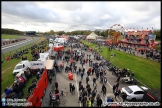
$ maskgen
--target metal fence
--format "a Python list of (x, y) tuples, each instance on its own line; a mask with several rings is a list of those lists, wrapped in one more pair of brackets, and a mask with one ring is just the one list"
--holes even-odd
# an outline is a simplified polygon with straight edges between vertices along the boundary
[[(7, 56), (11, 57), (16, 53), (21, 51), (27, 49), (29, 50), (31, 47), (32, 46), (36, 43), (32, 43), (27, 45), (26, 45), (14, 50), (8, 52), (3, 54), (2, 52), (1, 55), (1, 63), (5, 63), (3, 62), (7, 61)], [(38, 45), (42, 42), (40, 42), (35, 45)], [(14, 59), (16, 59), (15, 57)]]

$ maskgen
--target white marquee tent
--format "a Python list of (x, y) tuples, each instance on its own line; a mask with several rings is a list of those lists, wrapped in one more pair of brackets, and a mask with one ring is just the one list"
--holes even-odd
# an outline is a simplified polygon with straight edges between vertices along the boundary
[(97, 35), (93, 32), (89, 35), (88, 35), (86, 39), (95, 39), (96, 40), (98, 35)]

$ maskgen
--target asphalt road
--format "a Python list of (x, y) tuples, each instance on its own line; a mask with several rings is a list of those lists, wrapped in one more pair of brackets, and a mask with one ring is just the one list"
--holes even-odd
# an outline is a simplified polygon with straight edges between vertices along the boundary
[(3, 46), (2, 48), (1, 46), (1, 54), (4, 54), (8, 52), (19, 48), (34, 42), (38, 40), (39, 38), (40, 37), (35, 37), (33, 38), (29, 38), (26, 40), (15, 43)]
[[(78, 103), (78, 99), (79, 95), (80, 92), (78, 90), (79, 82), (81, 79), (80, 75), (78, 75), (75, 73), (73, 73), (73, 80), (68, 79), (68, 74), (64, 72), (64, 69), (61, 73), (57, 73), (56, 77), (56, 81), (57, 81), (59, 85), (58, 88), (60, 92), (62, 88), (65, 91), (63, 92), (67, 92), (67, 96), (61, 96), (60, 99), (60, 106), (77, 106), (81, 107), (83, 105), (80, 103)], [(107, 91), (107, 92), (106, 96), (103, 96), (101, 92), (102, 84), (100, 83), (100, 79), (97, 80), (97, 88), (98, 92), (100, 95), (104, 103), (105, 101), (106, 103), (106, 99), (108, 96), (114, 98), (114, 102), (122, 102), (122, 101), (121, 97), (117, 97), (115, 100), (114, 95), (112, 90), (112, 86), (114, 85), (117, 78), (116, 76), (112, 75), (112, 73), (106, 69), (107, 71), (106, 70), (107, 75), (106, 76), (108, 81), (106, 85)], [(42, 102), (42, 106), (43, 106), (52, 107), (52, 105), (50, 106), (49, 103), (49, 92), (55, 90), (54, 85), (55, 81), (53, 80), (54, 81), (50, 84), (49, 85), (46, 91), (46, 93), (44, 97)], [(89, 67), (89, 65), (88, 63), (84, 65), (85, 67), (85, 75), (83, 77), (82, 83), (85, 88), (86, 84), (86, 81), (87, 71)], [(75, 95), (72, 95), (70, 92), (69, 84), (70, 82), (75, 85)], [(90, 75), (90, 79), (89, 83), (92, 90), (94, 89), (93, 87), (93, 83), (92, 79), (97, 76), (93, 75)], [(91, 58), (93, 62), (101, 62), (99, 61), (94, 60), (94, 57), (91, 52), (86, 51), (84, 55), (91, 54)], [(121, 81), (119, 83), (119, 88), (126, 87), (124, 86), (129, 86), (129, 85)], [(77, 69), (78, 71), (79, 67), (82, 67), (79, 61), (77, 63)], [(67, 64), (67, 63), (65, 61), (64, 66), (65, 68)], [(94, 106), (96, 106), (96, 102), (94, 102)], [(86, 56), (85, 57), (86, 59)], [(69, 66), (69, 63), (68, 64)]]

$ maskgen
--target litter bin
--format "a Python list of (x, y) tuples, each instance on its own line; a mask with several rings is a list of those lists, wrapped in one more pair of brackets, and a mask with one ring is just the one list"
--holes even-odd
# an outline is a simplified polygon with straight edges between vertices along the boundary
[(73, 74), (70, 74), (69, 77), (70, 80), (73, 80)]

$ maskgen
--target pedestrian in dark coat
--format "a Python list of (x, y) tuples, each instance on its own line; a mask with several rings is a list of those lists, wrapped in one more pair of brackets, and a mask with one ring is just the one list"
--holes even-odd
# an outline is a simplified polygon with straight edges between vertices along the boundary
[(81, 86), (82, 82), (83, 81), (79, 81), (79, 88)]
[(86, 79), (86, 84), (88, 84), (89, 78), (89, 76), (87, 76)]
[(49, 81), (50, 85), (52, 81), (52, 77), (50, 76), (49, 76)]
[(59, 83), (55, 82), (55, 88), (58, 89), (58, 84)]
[(75, 87), (76, 86), (72, 85), (72, 94), (75, 94)]
[(72, 83), (69, 84), (70, 90), (71, 93), (72, 91)]
[(117, 95), (118, 96), (119, 95), (118, 90), (115, 90), (114, 97), (115, 95), (115, 100)]
[(116, 90), (118, 90), (119, 84), (119, 82), (117, 82), (116, 85)]
[(102, 103), (102, 99), (99, 97), (97, 100), (97, 106), (100, 107), (101, 107)]
[(113, 89), (113, 93), (115, 93), (116, 85), (117, 84), (114, 84)]
[(123, 103), (126, 99), (127, 95), (124, 91), (122, 94)]
[(120, 80), (120, 75), (119, 73), (116, 81), (117, 82), (121, 81)]

